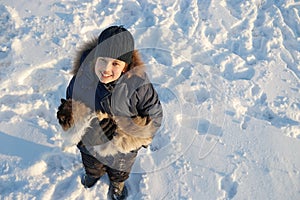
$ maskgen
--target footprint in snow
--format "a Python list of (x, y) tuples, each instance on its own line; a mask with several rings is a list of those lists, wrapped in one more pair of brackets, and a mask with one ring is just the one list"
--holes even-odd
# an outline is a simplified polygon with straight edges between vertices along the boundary
[(226, 195), (226, 199), (230, 199), (234, 198), (234, 197), (237, 193), (238, 183), (235, 181), (234, 180), (231, 176), (226, 176), (221, 179), (220, 186), (221, 190), (224, 190)]

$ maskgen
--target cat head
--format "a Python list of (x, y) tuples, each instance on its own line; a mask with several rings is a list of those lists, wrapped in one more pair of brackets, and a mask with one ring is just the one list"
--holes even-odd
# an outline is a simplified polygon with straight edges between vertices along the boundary
[(65, 100), (67, 99), (61, 99), (61, 103), (59, 107), (58, 106), (57, 117), (58, 121), (64, 131), (66, 131), (71, 128), (74, 124), (74, 121), (72, 111), (72, 101), (71, 99)]

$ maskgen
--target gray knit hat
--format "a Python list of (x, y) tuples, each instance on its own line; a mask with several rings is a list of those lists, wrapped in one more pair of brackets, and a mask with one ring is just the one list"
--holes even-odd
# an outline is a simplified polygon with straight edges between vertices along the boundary
[(95, 55), (95, 57), (107, 57), (117, 59), (123, 61), (128, 64), (130, 64), (132, 60), (132, 56), (134, 48), (134, 41), (133, 37), (129, 31), (122, 26), (111, 26), (106, 29), (99, 35), (98, 40), (98, 44), (96, 48)]

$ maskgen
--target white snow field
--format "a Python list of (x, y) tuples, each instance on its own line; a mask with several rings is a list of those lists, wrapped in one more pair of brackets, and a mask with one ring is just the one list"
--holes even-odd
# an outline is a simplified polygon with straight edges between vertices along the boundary
[(56, 112), (71, 77), (70, 72), (75, 51), (81, 44), (111, 25), (123, 25), (131, 31), (136, 41), (136, 48), (140, 50), (150, 78), (158, 92), (164, 109), (163, 124), (150, 147), (141, 150), (130, 177), (127, 182), (130, 200), (142, 199), (219, 200), (240, 199), (259, 200), (295, 200), (300, 198), (300, 14), (300, 0), (166, 0), (79, 0), (49, 1), (19, 0), (0, 0), (0, 200), (51, 199), (56, 200), (107, 199), (109, 181), (106, 175), (91, 189), (85, 189), (79, 181), (83, 171), (80, 155), (76, 147), (62, 152), (62, 131), (56, 119)]

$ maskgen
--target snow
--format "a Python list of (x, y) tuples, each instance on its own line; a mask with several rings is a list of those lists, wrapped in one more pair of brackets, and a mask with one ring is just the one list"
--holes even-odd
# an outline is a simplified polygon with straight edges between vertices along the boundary
[(144, 0), (112, 0), (96, 1), (92, 0), (70, 1), (32, 1), (2, 0), (0, 6), (0, 192), (0, 199), (106, 199), (109, 181), (106, 175), (92, 189), (84, 189), (79, 181), (83, 170), (78, 150), (74, 147), (67, 151), (62, 151), (62, 131), (56, 119), (56, 111), (71, 76), (70, 71), (75, 50), (81, 43), (98, 34), (109, 25), (122, 24), (132, 32), (136, 41), (136, 48), (139, 49), (147, 66), (148, 73), (161, 99), (165, 114), (162, 126), (149, 149), (141, 150), (127, 183), (130, 195), (128, 199), (283, 199), (300, 199), (300, 52), (300, 2), (296, 0), (279, 1), (265, 0), (180, 1)]

